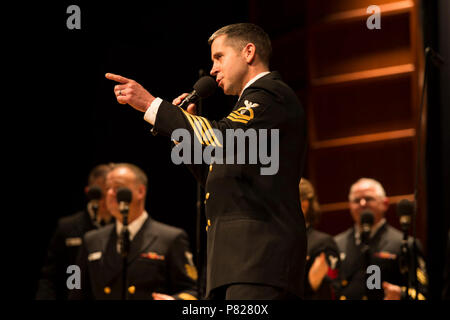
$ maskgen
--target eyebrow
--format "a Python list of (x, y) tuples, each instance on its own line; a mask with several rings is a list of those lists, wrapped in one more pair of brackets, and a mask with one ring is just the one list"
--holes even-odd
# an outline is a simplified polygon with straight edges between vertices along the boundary
[(217, 52), (213, 54), (213, 58), (217, 59), (219, 56), (223, 55), (223, 53), (221, 52)]

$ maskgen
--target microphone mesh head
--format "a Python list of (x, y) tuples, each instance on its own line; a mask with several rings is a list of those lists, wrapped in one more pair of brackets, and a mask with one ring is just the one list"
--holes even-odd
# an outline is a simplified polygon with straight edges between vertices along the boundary
[(130, 189), (125, 187), (122, 187), (117, 190), (117, 201), (120, 202), (125, 202), (130, 203), (132, 199), (132, 193)]
[(194, 89), (197, 93), (200, 98), (205, 98), (213, 94), (217, 86), (216, 82), (212, 77), (208, 76), (203, 76), (195, 83), (193, 87)]
[(361, 225), (366, 224), (372, 226), (374, 222), (374, 216), (373, 212), (369, 210), (366, 210), (362, 212), (360, 217), (361, 223)]
[(89, 188), (87, 195), (88, 201), (95, 200), (100, 200), (102, 197), (102, 191), (100, 187), (95, 185)]
[(413, 202), (406, 199), (402, 199), (397, 205), (397, 213), (398, 217), (407, 216), (412, 216), (414, 211), (414, 204)]

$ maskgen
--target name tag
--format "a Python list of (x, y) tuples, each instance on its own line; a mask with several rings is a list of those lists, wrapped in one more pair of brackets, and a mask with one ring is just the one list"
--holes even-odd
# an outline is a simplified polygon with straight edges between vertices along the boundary
[(75, 246), (80, 246), (82, 243), (82, 239), (79, 237), (76, 237), (72, 238), (66, 238), (65, 241), (66, 246), (70, 247)]
[(96, 252), (90, 253), (88, 256), (88, 260), (91, 261), (99, 260), (101, 258), (102, 254), (101, 250)]

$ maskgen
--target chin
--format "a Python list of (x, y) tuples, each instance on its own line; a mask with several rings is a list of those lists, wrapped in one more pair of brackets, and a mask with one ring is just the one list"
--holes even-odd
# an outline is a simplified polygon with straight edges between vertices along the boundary
[(223, 90), (225, 95), (239, 95), (239, 93), (234, 92), (234, 90), (233, 89), (228, 87), (229, 88), (224, 87)]
[(224, 85), (222, 86), (224, 87), (221, 87), (225, 95), (228, 95), (229, 93), (229, 88)]

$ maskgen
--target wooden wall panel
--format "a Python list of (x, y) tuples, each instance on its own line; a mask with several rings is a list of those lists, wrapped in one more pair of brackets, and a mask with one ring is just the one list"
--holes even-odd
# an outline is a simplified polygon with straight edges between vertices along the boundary
[(309, 0), (308, 3), (308, 12), (307, 16), (310, 24), (314, 23), (319, 24), (329, 21), (339, 20), (345, 18), (349, 19), (364, 15), (367, 13), (367, 8), (372, 5), (378, 5), (383, 13), (388, 13), (394, 11), (402, 11), (406, 10), (414, 5), (413, 1), (405, 0), (407, 1), (389, 0), (378, 0), (375, 2), (372, 0)]
[[(401, 76), (387, 79), (377, 79), (370, 81), (360, 81), (356, 83), (347, 83), (330, 87), (313, 87), (310, 93), (313, 97), (314, 105), (314, 120), (315, 133), (317, 140), (322, 140), (346, 137), (357, 135), (368, 134), (386, 131), (400, 130), (413, 127), (415, 119), (411, 107), (411, 96), (404, 93), (411, 90), (411, 81), (409, 73)], [(385, 99), (387, 95), (391, 99)]]
[(316, 27), (312, 27), (314, 35), (311, 39), (311, 43), (312, 71), (313, 78), (379, 68), (391, 66), (408, 64), (412, 62), (412, 57), (410, 51), (409, 16), (408, 12), (399, 15), (384, 17), (382, 20), (382, 26), (381, 30), (368, 30), (364, 19), (347, 22), (321, 25)]
[[(348, 209), (347, 198), (350, 185), (361, 177), (375, 178), (382, 183), (393, 204), (387, 213), (387, 219), (392, 225), (399, 227), (395, 213), (396, 203), (403, 198), (413, 199), (417, 143), (418, 107), (422, 85), (419, 80), (423, 71), (423, 52), (419, 22), (419, 0), (381, 0), (374, 3), (370, 0), (300, 0), (296, 1), (280, 0), (266, 6), (256, 0), (251, 0), (250, 7), (252, 21), (269, 30), (275, 54), (273, 64), (298, 94), (304, 105), (308, 120), (309, 149), (305, 175), (315, 185), (324, 213), (318, 229), (335, 234), (353, 225)], [(368, 18), (367, 7), (374, 4), (381, 8), (381, 30), (369, 30), (365, 24)], [(418, 236), (426, 248), (424, 201), (419, 203)], [(425, 199), (426, 195), (420, 192), (419, 199)]]
[[(347, 205), (343, 205), (341, 209), (326, 211), (322, 212), (321, 218), (316, 228), (334, 236), (342, 232), (351, 227), (354, 223), (350, 213)], [(398, 200), (396, 199), (390, 202), (389, 208), (385, 214), (386, 219), (389, 224), (398, 229), (400, 228), (399, 220), (396, 213)], [(412, 198), (412, 195), (409, 195), (409, 198)], [(333, 224), (328, 222), (333, 221)]]
[(351, 184), (362, 177), (374, 178), (382, 183), (388, 196), (413, 193), (414, 177), (413, 172), (415, 163), (411, 158), (414, 148), (414, 139), (408, 138), (399, 140), (383, 141), (343, 146), (332, 148), (325, 148), (311, 151), (310, 163), (313, 167), (310, 177), (315, 186), (322, 203), (330, 203), (346, 201)]

